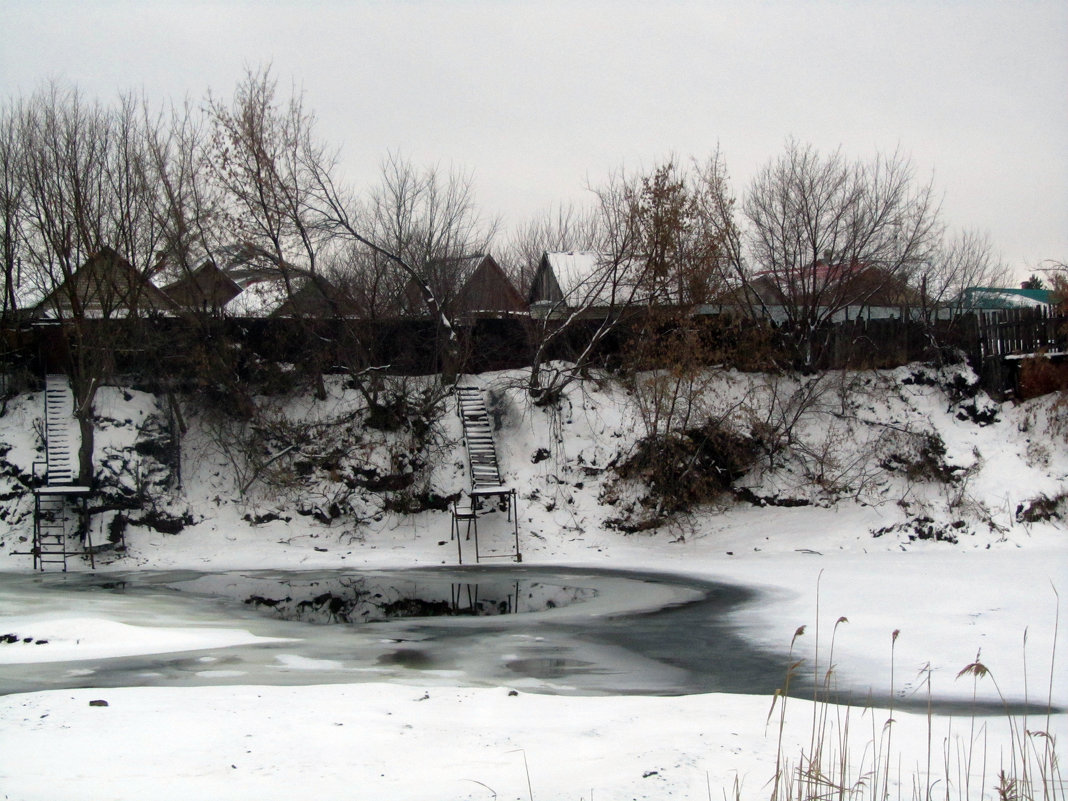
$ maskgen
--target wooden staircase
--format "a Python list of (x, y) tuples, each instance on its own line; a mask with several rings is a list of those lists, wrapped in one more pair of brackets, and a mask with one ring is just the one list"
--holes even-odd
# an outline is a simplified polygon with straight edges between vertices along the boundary
[[(471, 502), (469, 507), (458, 507), (454, 505), (454, 531), (458, 532), (458, 520), (474, 520), (482, 498), (496, 496), (507, 506), (508, 520), (512, 522), (516, 551), (502, 554), (481, 554), (479, 549), (477, 521), (474, 527), (476, 560), (483, 558), (506, 557), (521, 561), (518, 537), (518, 518), (515, 508), (516, 489), (505, 486), (502, 480), (489, 416), (485, 406), (481, 389), (473, 386), (456, 386), (457, 410), (462, 422), (464, 439), (468, 456)], [(464, 517), (458, 518), (458, 508), (468, 509)]]
[(73, 485), (78, 473), (77, 445), (80, 438), (73, 414), (74, 410), (73, 397), (66, 374), (48, 374), (45, 383), (45, 434), (46, 456), (46, 480), (49, 485)]
[(480, 388), (470, 386), (462, 387), (458, 386), (456, 390), (459, 412), (462, 422), (470, 469), (471, 487), (472, 494), (495, 494), (491, 491), (506, 492), (501, 479), (492, 430)]
[[(45, 441), (44, 484), (34, 490), (35, 501), (33, 550), (34, 568), (44, 570), (49, 565), (56, 565), (67, 571), (67, 556), (88, 553), (91, 566), (96, 567), (89, 537), (87, 501), (91, 488), (74, 483), (78, 476), (78, 455), (80, 436), (74, 416), (73, 398), (67, 377), (62, 374), (48, 374), (45, 381)], [(83, 549), (71, 550), (71, 541), (81, 538)]]

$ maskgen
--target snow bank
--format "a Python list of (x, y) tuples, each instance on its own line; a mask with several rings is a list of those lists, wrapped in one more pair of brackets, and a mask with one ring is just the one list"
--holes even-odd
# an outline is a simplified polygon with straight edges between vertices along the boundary
[[(760, 600), (735, 614), (740, 632), (763, 646), (785, 652), (799, 626), (806, 628), (794, 645), (805, 672), (825, 670), (832, 653), (837, 683), (857, 697), (872, 692), (922, 704), (928, 679), (940, 699), (967, 699), (973, 684), (956, 674), (979, 656), (1009, 700), (1045, 698), (1051, 683), (1051, 653), (1068, 654), (1068, 628), (1058, 625), (1058, 593), (1068, 592), (1068, 540), (1062, 520), (1023, 522), (1016, 512), (1030, 499), (1068, 489), (1068, 450), (1050, 415), (1051, 399), (1004, 407), (954, 392), (970, 380), (916, 366), (851, 377), (849, 394), (829, 392), (792, 433), (805, 447), (751, 473), (743, 482), (765, 507), (722, 501), (678, 517), (658, 530), (627, 536), (604, 526), (619, 510), (602, 504), (613, 462), (633, 447), (642, 429), (626, 390), (607, 381), (572, 386), (559, 410), (532, 409), (524, 400), (521, 375), (505, 373), (471, 377), (492, 392), (501, 425), (496, 435), (504, 478), (518, 488), (523, 562), (681, 572), (753, 586)], [(0, 784), (10, 798), (289, 798), (328, 794), (379, 799), (566, 798), (705, 797), (740, 781), (744, 797), (766, 796), (775, 763), (775, 726), (765, 727), (772, 699), (717, 695), (670, 698), (564, 698), (455, 687), (419, 692), (407, 686), (357, 684), (325, 687), (134, 688), (21, 694), (0, 698)], [(188, 513), (192, 522), (176, 535), (131, 523), (125, 554), (100, 568), (386, 568), (456, 563), (447, 512), (392, 513), (371, 497), (360, 500), (359, 515), (326, 522), (295, 513), (285, 497), (256, 490), (238, 499), (233, 468), (195, 414), (183, 455), (183, 488), (165, 502)], [(125, 625), (62, 610), (37, 619), (0, 618), (0, 627), (50, 642), (0, 646), (0, 659), (67, 659), (247, 642), (248, 632)], [(38, 453), (32, 419), (39, 397), (16, 398), (0, 422), (7, 466), (0, 537), (0, 570), (29, 570), (29, 556), (17, 556), (31, 530), (17, 476)], [(449, 412), (440, 420), (439, 456), (424, 480), (443, 496), (465, 487), (458, 421)], [(150, 414), (151, 398), (111, 393), (107, 448), (135, 441), (139, 408)], [(925, 763), (927, 719), (921, 714), (895, 711), (894, 735), (905, 771)], [(724, 410), (746, 397), (761, 397), (760, 413), (775, 412), (766, 378), (725, 372), (716, 402)], [(297, 399), (281, 412), (313, 419), (353, 408), (357, 400), (336, 381), (326, 402)], [(808, 741), (813, 713), (806, 703), (791, 699), (787, 738), (793, 755)], [(1008, 742), (1004, 718), (981, 719), (992, 760)], [(858, 736), (877, 737), (887, 712), (853, 710)], [(967, 720), (936, 716), (935, 741), (963, 736)], [(1052, 666), (1053, 703), (1068, 708), (1068, 671)], [(836, 445), (819, 483), (803, 457)], [(388, 449), (379, 442), (350, 455), (382, 469)], [(1055, 713), (1049, 724), (1064, 742), (1067, 717)], [(996, 700), (999, 691), (984, 680), (979, 695)], [(618, 501), (640, 507), (640, 487)], [(939, 444), (923, 452), (902, 447), (915, 442)], [(291, 667), (317, 668), (292, 653)], [(954, 477), (936, 481), (925, 469)]]
[[(768, 797), (779, 745), (779, 708), (763, 697), (706, 695), (671, 698), (559, 698), (510, 693), (507, 689), (432, 689), (367, 684), (281, 688), (264, 687), (82, 690), (11, 696), (0, 699), (0, 784), (11, 799), (186, 799), (191, 798), (279, 800), (319, 797), (410, 800), (569, 798), (608, 801), (638, 798), (706, 798), (739, 784), (743, 797)], [(927, 720), (924, 715), (895, 711), (893, 733), (906, 777), (926, 767)], [(787, 758), (809, 748), (812, 730), (812, 705), (791, 699), (781, 745)], [(887, 711), (839, 710), (849, 717), (855, 754), (887, 724)], [(942, 782), (940, 749), (943, 741), (968, 746), (970, 720), (935, 720), (933, 778)], [(998, 719), (976, 721), (992, 760), (1009, 742), (1008, 723)], [(1056, 736), (1067, 736), (1065, 716), (1055, 718)], [(981, 758), (973, 764), (973, 783), (978, 786)], [(896, 762), (891, 795), (896, 796)]]

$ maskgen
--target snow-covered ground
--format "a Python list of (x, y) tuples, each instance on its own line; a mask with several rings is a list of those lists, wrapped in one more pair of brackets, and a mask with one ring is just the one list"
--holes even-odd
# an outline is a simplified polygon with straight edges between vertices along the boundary
[[(855, 692), (911, 699), (953, 699), (1053, 700), (1053, 716), (933, 716), (897, 710), (858, 708), (848, 711), (852, 779), (870, 772), (890, 738), (891, 786), (901, 781), (900, 797), (912, 797), (913, 775), (929, 769), (941, 795), (950, 781), (953, 797), (994, 796), (993, 777), (1023, 729), (1055, 735), (1060, 754), (1068, 734), (1065, 626), (1056, 635), (1060, 594), (1068, 589), (1068, 547), (1063, 521), (1017, 523), (1017, 506), (1068, 489), (1068, 445), (1047, 417), (1052, 398), (997, 408), (997, 420), (983, 425), (960, 410), (991, 411), (990, 402), (954, 399), (922, 369), (905, 369), (858, 378), (847, 393), (830, 391), (794, 433), (803, 454), (741, 480), (769, 506), (724, 502), (707, 506), (655, 531), (626, 534), (604, 523), (634, 505), (638, 490), (614, 482), (608, 464), (631, 447), (642, 429), (629, 393), (608, 383), (574, 387), (558, 414), (526, 406), (514, 374), (471, 377), (494, 392), (500, 461), (507, 481), (518, 489), (523, 563), (666, 571), (737, 583), (760, 590), (759, 599), (734, 615), (748, 638), (785, 655), (792, 645), (802, 671), (825, 670), (833, 632), (836, 683)], [(739, 784), (742, 798), (770, 796), (780, 747), (780, 700), (721, 694), (670, 697), (585, 697), (419, 682), (417, 673), (409, 683), (61, 690), (0, 697), (0, 799), (301, 798), (329, 795), (362, 799), (544, 799), (719, 798)], [(176, 535), (130, 524), (125, 556), (98, 569), (400, 567), (456, 563), (448, 512), (383, 513), (368, 501), (329, 524), (293, 512), (293, 499), (255, 486), (246, 500), (237, 499), (234, 455), (214, 450), (207, 426), (193, 416), (183, 452), (183, 493), (167, 503), (194, 521)], [(197, 650), (251, 641), (253, 634), (231, 628), (175, 628), (149, 620), (136, 626), (52, 607), (40, 610), (0, 610), (0, 633), (30, 631), (40, 643), (0, 643), (0, 670), (24, 670), (35, 661)], [(98, 458), (124, 481), (120, 454), (157, 401), (143, 392), (102, 390)], [(938, 434), (953, 482), (874, 469), (901, 459), (903, 443), (886, 431)], [(34, 459), (40, 396), (18, 397), (0, 421), (5, 463), (27, 469)], [(7, 498), (0, 530), (0, 571), (28, 571), (25, 538), (32, 530), (25, 500)], [(458, 421), (445, 415), (432, 486), (445, 495), (464, 487)], [(791, 697), (781, 727), (781, 752), (794, 763), (813, 746), (813, 704)], [(710, 391), (709, 409), (733, 410), (754, 393), (754, 377), (725, 373)], [(338, 384), (326, 402), (288, 402), (286, 414), (302, 420), (336, 415), (354, 401)], [(956, 675), (978, 656), (991, 675), (976, 682)], [(973, 756), (969, 788), (957, 759), (947, 771), (945, 753)], [(253, 525), (252, 513), (279, 518)], [(816, 466), (815, 453), (836, 454)], [(1046, 738), (1023, 735), (1029, 746)], [(809, 505), (770, 505), (788, 499)]]

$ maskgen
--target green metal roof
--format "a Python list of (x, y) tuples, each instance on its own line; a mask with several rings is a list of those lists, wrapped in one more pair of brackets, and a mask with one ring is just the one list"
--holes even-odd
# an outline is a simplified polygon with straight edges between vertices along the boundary
[(965, 308), (990, 309), (1000, 309), (1023, 308), (1052, 304), (1052, 290), (991, 287), (970, 287), (962, 291), (961, 306)]

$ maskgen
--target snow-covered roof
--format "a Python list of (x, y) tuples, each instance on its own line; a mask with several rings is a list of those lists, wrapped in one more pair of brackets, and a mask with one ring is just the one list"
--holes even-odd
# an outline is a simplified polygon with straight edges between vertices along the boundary
[[(619, 260), (605, 254), (591, 251), (570, 251), (566, 252), (545, 252), (540, 271), (548, 271), (556, 281), (565, 304), (571, 307), (594, 306), (605, 306), (647, 301), (652, 294), (661, 294), (655, 288), (643, 289), (638, 287), (645, 277), (644, 265), (633, 259)], [(550, 296), (534, 297), (534, 301), (554, 301)]]
[(963, 290), (960, 305), (965, 308), (990, 309), (1033, 308), (1051, 305), (1052, 299), (1050, 290), (989, 287), (970, 287)]
[(603, 268), (604, 258), (601, 254), (590, 251), (580, 251), (576, 252), (554, 252), (545, 254), (545, 258), (565, 298), (576, 295), (585, 288), (596, 285), (599, 280), (603, 280)]
[(277, 309), (288, 296), (285, 283), (281, 276), (272, 278), (243, 276), (234, 279), (243, 291), (226, 305), (228, 314), (238, 317), (265, 317)]

